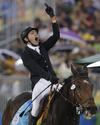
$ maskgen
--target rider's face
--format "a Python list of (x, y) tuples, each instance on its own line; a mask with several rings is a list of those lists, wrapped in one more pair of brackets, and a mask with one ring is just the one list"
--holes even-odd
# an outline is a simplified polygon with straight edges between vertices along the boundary
[(39, 36), (37, 32), (38, 31), (33, 30), (28, 33), (28, 38), (34, 45), (38, 45), (39, 43)]

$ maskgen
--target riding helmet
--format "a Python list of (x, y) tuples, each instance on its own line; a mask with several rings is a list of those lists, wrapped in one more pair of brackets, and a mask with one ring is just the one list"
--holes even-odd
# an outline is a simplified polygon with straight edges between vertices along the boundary
[(21, 36), (22, 39), (25, 44), (28, 43), (24, 40), (25, 38), (26, 36), (27, 38), (28, 33), (33, 30), (35, 30), (38, 34), (38, 29), (36, 28), (30, 27), (30, 26), (26, 28), (22, 31)]

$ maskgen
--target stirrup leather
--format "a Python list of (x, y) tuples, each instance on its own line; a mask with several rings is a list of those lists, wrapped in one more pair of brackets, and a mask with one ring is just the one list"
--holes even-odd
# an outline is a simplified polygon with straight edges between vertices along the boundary
[[(49, 99), (44, 111), (38, 121), (37, 120), (37, 125), (41, 125), (42, 121), (47, 118), (48, 112), (50, 107), (50, 103), (53, 97), (54, 97), (55, 91), (52, 91), (53, 84), (50, 88), (50, 90)], [(58, 82), (57, 86), (55, 90), (57, 90), (60, 83)]]

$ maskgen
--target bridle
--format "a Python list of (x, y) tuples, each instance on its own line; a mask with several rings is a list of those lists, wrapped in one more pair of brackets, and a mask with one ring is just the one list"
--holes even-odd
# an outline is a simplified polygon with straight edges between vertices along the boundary
[[(83, 112), (84, 109), (88, 109), (88, 105), (87, 107), (85, 106), (86, 107), (82, 106), (87, 103), (89, 101), (94, 100), (94, 98), (92, 97), (88, 98), (85, 100), (80, 104), (78, 104), (77, 100), (79, 93), (78, 95), (78, 91), (76, 95), (76, 91), (77, 89), (79, 85), (80, 84), (76, 85), (75, 85), (75, 81), (76, 83), (77, 79), (72, 79), (71, 86), (74, 85), (76, 86), (75, 87), (72, 91), (72, 93), (74, 100), (73, 102), (69, 99), (66, 97), (59, 91), (58, 92), (65, 101), (65, 102), (69, 102), (70, 103), (75, 107), (76, 107), (76, 114), (79, 115)], [(81, 76), (79, 77), (85, 78), (88, 76)], [(65, 82), (65, 84), (66, 84), (66, 83)], [(77, 97), (76, 98), (76, 96), (77, 96)]]

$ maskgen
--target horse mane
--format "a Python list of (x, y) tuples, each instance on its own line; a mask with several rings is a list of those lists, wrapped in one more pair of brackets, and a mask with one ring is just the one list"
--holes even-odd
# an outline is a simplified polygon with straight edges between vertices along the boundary
[(59, 92), (62, 93), (63, 89), (64, 91), (65, 85), (66, 87), (66, 91), (68, 96), (69, 94), (69, 90), (72, 84), (72, 82), (73, 76), (71, 76), (66, 79), (64, 79), (64, 84), (62, 88), (61, 88)]
[(72, 79), (73, 76), (70, 76), (66, 79), (64, 79), (65, 84), (69, 83)]

